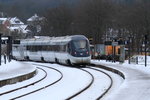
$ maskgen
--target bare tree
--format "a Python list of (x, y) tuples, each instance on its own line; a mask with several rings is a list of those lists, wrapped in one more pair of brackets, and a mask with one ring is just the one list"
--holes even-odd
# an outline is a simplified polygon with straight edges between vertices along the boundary
[(76, 21), (78, 28), (77, 28), (79, 33), (81, 33), (89, 37), (92, 37), (94, 41), (94, 43), (100, 43), (104, 42), (101, 40), (103, 40), (103, 36), (107, 29), (109, 27), (112, 20), (112, 17), (111, 17), (113, 10), (113, 6), (111, 4), (113, 3), (109, 0), (82, 0), (80, 3), (79, 8), (78, 6), (76, 17)]
[(56, 8), (53, 8), (47, 11), (46, 14), (45, 18), (47, 19), (46, 22), (45, 27), (45, 31), (49, 33), (49, 35), (56, 36), (60, 35), (64, 35), (71, 34), (71, 30), (70, 30), (73, 20), (73, 18), (71, 10), (67, 5), (63, 3), (62, 5)]

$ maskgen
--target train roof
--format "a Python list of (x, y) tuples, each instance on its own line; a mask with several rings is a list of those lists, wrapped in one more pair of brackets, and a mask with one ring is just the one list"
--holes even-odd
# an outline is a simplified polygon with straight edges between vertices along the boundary
[(83, 39), (87, 38), (83, 35), (70, 35), (72, 36), (67, 36), (55, 37), (41, 36), (36, 36), (32, 39), (46, 39), (58, 41), (68, 41), (78, 39)]
[(29, 39), (25, 39), (21, 40), (21, 42), (19, 43), (24, 44), (28, 44), (26, 43), (31, 44), (35, 44), (35, 42), (39, 44), (42, 44), (40, 43), (45, 44), (45, 43), (52, 44), (57, 44), (58, 43), (65, 44), (72, 40), (87, 39), (84, 35), (70, 35), (72, 36), (67, 36), (55, 37), (41, 36), (36, 36), (33, 38)]

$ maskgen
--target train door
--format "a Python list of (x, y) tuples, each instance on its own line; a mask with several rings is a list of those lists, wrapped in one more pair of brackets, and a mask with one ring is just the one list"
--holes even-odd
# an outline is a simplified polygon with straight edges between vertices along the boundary
[(18, 49), (19, 49), (18, 52), (19, 50), (19, 54), (22, 59), (24, 59), (24, 53), (25, 49), (23, 45), (20, 45)]
[(66, 63), (68, 59), (68, 54), (66, 49), (67, 47), (67, 43), (61, 43), (61, 45), (59, 47), (59, 55), (61, 55), (57, 57), (59, 58), (61, 63), (66, 64)]

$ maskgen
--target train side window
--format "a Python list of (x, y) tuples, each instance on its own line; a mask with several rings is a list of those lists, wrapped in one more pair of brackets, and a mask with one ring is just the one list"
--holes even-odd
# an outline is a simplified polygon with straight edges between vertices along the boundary
[(67, 50), (66, 46), (67, 47), (68, 46), (64, 45), (63, 46), (63, 52), (66, 52)]
[(52, 51), (51, 46), (52, 45), (48, 45), (49, 51)]
[(58, 51), (58, 45), (54, 45), (54, 51)]
[(70, 54), (72, 50), (71, 49), (71, 44), (69, 42), (68, 47), (68, 51)]
[(51, 51), (54, 51), (54, 45), (51, 45)]
[(42, 48), (43, 51), (45, 51), (45, 45), (43, 45)]
[(38, 46), (37, 47), (37, 51), (41, 51), (42, 50), (42, 46), (40, 45)]
[(45, 46), (46, 45), (42, 45), (42, 51), (45, 51), (45, 48), (44, 50)]
[(47, 51), (50, 51), (50, 47), (51, 46), (47, 45)]
[(60, 45), (57, 45), (57, 51), (60, 52), (61, 50), (61, 49)]
[(29, 46), (27, 44), (26, 49), (29, 50)]
[(62, 45), (58, 46), (60, 47), (60, 51), (63, 52), (64, 50), (64, 46)]
[(49, 50), (52, 51), (52, 47), (53, 46), (49, 45)]
[(36, 46), (30, 46), (31, 48), (32, 53), (33, 52), (35, 47)]
[(65, 52), (67, 52), (68, 48), (67, 50), (67, 45), (65, 45)]
[(48, 45), (45, 45), (45, 51), (48, 51)]

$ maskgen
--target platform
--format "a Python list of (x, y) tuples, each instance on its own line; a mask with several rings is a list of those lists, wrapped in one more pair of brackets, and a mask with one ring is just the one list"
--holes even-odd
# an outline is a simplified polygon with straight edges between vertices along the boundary
[(36, 74), (36, 67), (29, 64), (17, 61), (12, 60), (11, 62), (7, 62), (5, 65), (3, 61), (0, 67), (0, 87), (6, 85), (15, 83), (28, 79), (32, 77)]
[(113, 92), (113, 94), (107, 97), (105, 98), (107, 99), (101, 99), (104, 100), (121, 100), (119, 99), (124, 100), (149, 100), (150, 88), (150, 66), (144, 67), (146, 66), (140, 66), (132, 64), (121, 64), (105, 62), (95, 62), (93, 61), (94, 64), (96, 64), (108, 67), (108, 69), (111, 69), (111, 67), (113, 72), (114, 70), (112, 69), (115, 69), (123, 73), (124, 75), (125, 80), (122, 84), (117, 90)]

